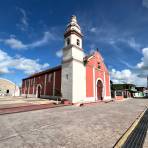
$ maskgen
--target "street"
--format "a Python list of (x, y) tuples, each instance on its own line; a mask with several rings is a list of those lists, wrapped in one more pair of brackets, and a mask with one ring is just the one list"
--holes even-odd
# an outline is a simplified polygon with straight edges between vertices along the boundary
[(108, 103), (92, 104), (80, 107), (72, 106), (68, 106), (64, 107), (47, 109), (35, 111), (26, 112), (2, 115), (0, 117), (0, 148), (62, 148), (111, 148), (133, 122), (136, 118), (145, 108), (148, 103), (148, 99), (127, 99), (129, 100), (112, 102)]

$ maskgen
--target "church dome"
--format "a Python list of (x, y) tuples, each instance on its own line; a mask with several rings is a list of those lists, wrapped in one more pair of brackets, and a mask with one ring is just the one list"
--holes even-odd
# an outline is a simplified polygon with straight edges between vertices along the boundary
[(77, 22), (77, 19), (75, 15), (72, 15), (70, 22), (67, 26), (65, 33), (65, 34), (71, 31), (75, 31), (81, 35), (82, 35), (80, 26), (79, 25)]

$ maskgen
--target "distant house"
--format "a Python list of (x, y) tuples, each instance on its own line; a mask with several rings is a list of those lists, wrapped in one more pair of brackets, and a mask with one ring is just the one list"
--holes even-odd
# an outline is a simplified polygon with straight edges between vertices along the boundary
[(18, 86), (16, 86), (16, 84), (9, 80), (8, 79), (0, 78), (0, 96), (19, 96), (20, 94), (20, 90)]
[(134, 84), (113, 84), (112, 83), (111, 88), (112, 93), (111, 93), (113, 98), (118, 99), (116, 100), (121, 100), (125, 98), (129, 98), (133, 97), (133, 93), (136, 91), (135, 86)]
[(134, 97), (144, 97), (146, 93), (147, 94), (146, 90), (145, 92), (146, 88), (144, 87), (136, 87), (136, 91), (137, 90), (134, 94)]
[(148, 99), (148, 88), (144, 90), (144, 97), (147, 97)]

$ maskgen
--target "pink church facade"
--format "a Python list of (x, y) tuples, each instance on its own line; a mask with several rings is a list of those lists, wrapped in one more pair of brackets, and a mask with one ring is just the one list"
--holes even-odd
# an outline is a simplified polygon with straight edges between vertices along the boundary
[(83, 42), (83, 37), (80, 26), (78, 25), (76, 17), (72, 16), (70, 23), (67, 26), (66, 30), (64, 34), (64, 41), (63, 56), (62, 60), (61, 65), (32, 75), (22, 80), (22, 95), (32, 97), (55, 98), (59, 98), (69, 100), (69, 102), (74, 103), (91, 102), (95, 102), (99, 100), (106, 100), (111, 99), (110, 82), (110, 78), (109, 73), (105, 65), (102, 57), (100, 53), (96, 51), (92, 54), (88, 56), (85, 55), (82, 42)]
[(95, 99), (95, 101), (100, 100), (106, 99), (110, 99), (110, 78), (109, 73), (105, 65), (101, 56), (98, 52), (95, 52), (88, 58), (88, 62), (86, 66), (86, 96), (87, 98), (92, 97), (96, 98)]

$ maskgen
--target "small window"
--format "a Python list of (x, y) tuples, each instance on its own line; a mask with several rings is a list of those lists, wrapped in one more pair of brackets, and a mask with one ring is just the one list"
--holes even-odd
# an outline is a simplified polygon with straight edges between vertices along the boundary
[(70, 39), (68, 37), (67, 41), (67, 45), (71, 44), (70, 43)]
[(80, 41), (81, 40), (77, 39), (77, 45), (80, 46)]
[(98, 64), (98, 69), (101, 69), (101, 66), (99, 61)]

